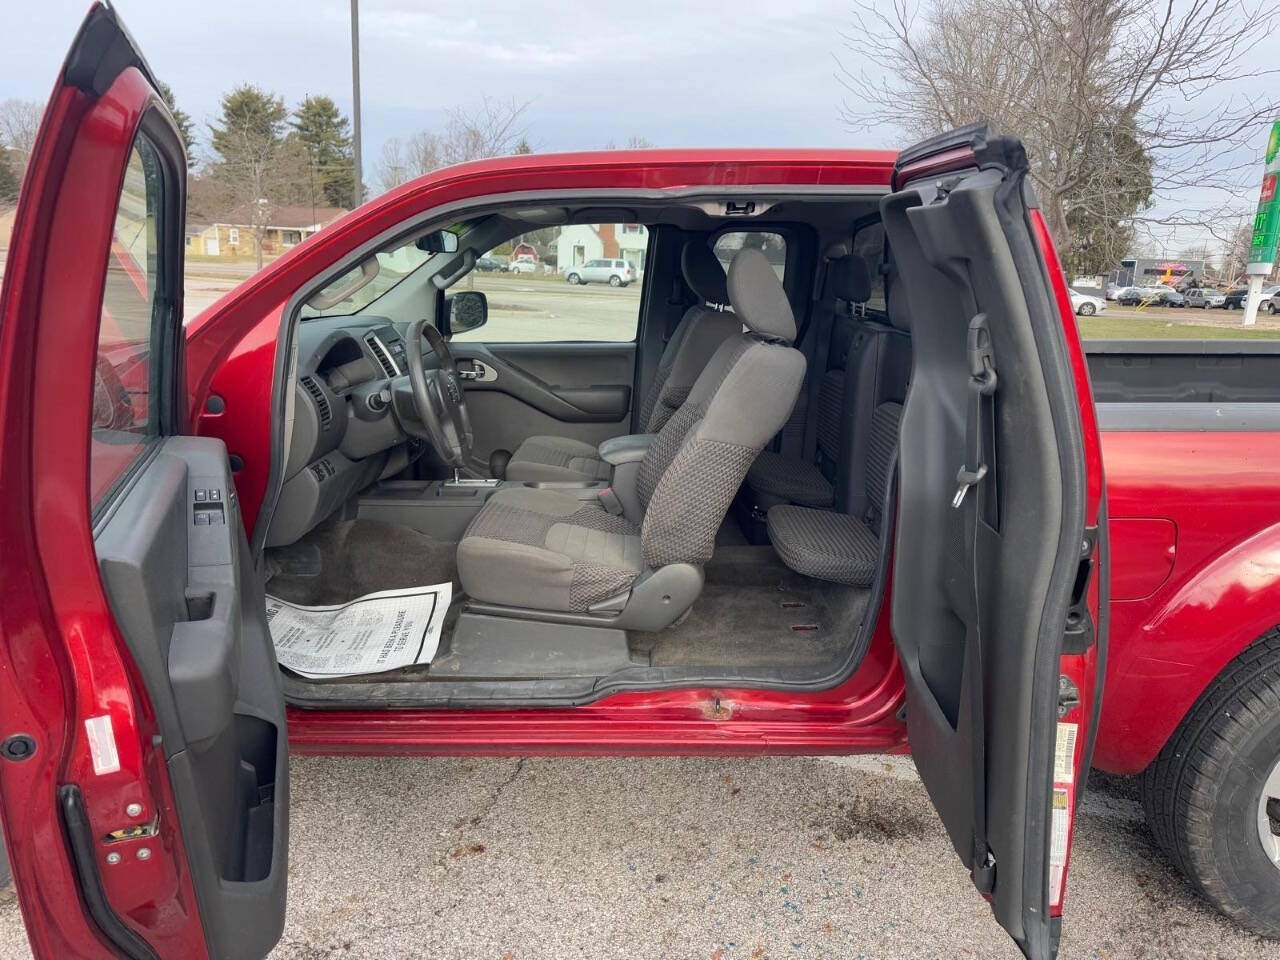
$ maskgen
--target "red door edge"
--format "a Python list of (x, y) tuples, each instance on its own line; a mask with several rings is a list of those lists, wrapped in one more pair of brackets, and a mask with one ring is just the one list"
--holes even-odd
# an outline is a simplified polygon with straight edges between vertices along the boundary
[[(32, 948), (37, 958), (117, 956), (89, 914), (95, 893), (129, 929), (162, 955), (200, 958), (207, 954), (168, 779), (149, 703), (118, 633), (99, 579), (89, 513), (88, 462), (92, 374), (106, 263), (124, 166), (144, 111), (163, 108), (142, 71), (127, 65), (100, 97), (84, 92), (60, 77), (36, 140), (15, 224), (0, 308), (0, 428), (3, 432), (0, 575), (7, 588), (0, 631), (0, 740), (27, 737), (32, 753), (25, 759), (0, 762), (0, 798), (16, 889)], [(59, 812), (58, 789), (68, 785), (80, 789), (101, 883), (100, 891), (84, 889), (67, 845), (66, 825)], [(103, 22), (116, 23), (110, 8), (94, 5), (67, 66), (73, 66), (82, 41), (103, 39)], [(155, 822), (155, 835), (118, 841), (106, 852), (106, 834)]]

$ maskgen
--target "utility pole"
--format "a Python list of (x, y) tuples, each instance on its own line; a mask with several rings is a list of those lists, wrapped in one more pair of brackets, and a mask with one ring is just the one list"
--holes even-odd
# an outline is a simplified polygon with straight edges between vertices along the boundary
[(361, 141), (361, 103), (360, 86), (358, 0), (351, 0), (352, 81), (353, 95), (353, 161), (354, 173), (353, 208), (360, 206), (363, 200)]

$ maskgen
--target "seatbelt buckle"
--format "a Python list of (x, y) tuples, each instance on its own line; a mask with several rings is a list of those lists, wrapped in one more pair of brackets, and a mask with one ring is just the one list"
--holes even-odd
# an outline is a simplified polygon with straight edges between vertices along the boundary
[(609, 513), (616, 516), (621, 516), (624, 511), (620, 500), (611, 487), (606, 487), (598, 492), (597, 497), (602, 507)]
[(979, 465), (976, 470), (970, 471), (965, 465), (959, 469), (956, 479), (958, 487), (951, 503), (953, 509), (959, 509), (970, 489), (982, 480), (989, 470), (985, 463)]

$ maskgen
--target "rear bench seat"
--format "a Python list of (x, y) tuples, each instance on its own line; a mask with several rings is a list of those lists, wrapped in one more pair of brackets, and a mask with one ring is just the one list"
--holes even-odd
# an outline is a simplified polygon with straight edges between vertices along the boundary
[(812, 457), (788, 455), (771, 451), (762, 452), (749, 470), (746, 481), (755, 507), (763, 511), (777, 503), (792, 503), (815, 508), (831, 508), (836, 502), (836, 478), (846, 459), (843, 455), (847, 448), (845, 421), (847, 378), (846, 365), (855, 325), (852, 315), (855, 304), (865, 303), (870, 296), (871, 285), (866, 260), (854, 254), (830, 261), (827, 277), (828, 296), (846, 308), (843, 313), (837, 311), (832, 328), (826, 369), (817, 383), (816, 416)]
[(799, 573), (820, 579), (858, 586), (871, 586), (878, 564), (884, 507), (896, 454), (900, 422), (910, 374), (910, 340), (905, 312), (891, 295), (889, 313), (893, 326), (871, 321), (861, 323), (850, 358), (853, 425), (847, 465), (848, 490), (840, 512), (792, 504), (773, 505), (767, 512), (767, 532), (776, 552), (787, 566)]

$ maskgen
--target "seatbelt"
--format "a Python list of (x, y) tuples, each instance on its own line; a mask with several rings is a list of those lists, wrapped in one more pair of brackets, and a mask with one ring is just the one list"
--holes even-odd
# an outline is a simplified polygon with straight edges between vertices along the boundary
[(985, 709), (981, 615), (983, 607), (980, 578), (987, 565), (980, 553), (982, 495), (979, 486), (989, 474), (990, 466), (986, 461), (985, 429), (997, 383), (986, 313), (978, 313), (970, 320), (967, 342), (969, 373), (965, 450), (965, 462), (957, 473), (958, 486), (952, 502), (953, 509), (965, 508), (965, 535), (970, 546), (969, 595), (970, 613), (966, 634), (965, 655), (972, 744), (973, 840), (970, 865), (975, 886), (984, 895), (992, 893), (995, 885), (996, 864), (988, 843), (986, 800)]
[(823, 376), (827, 371), (831, 334), (835, 313), (834, 299), (825, 298), (814, 305), (813, 334), (816, 338), (813, 364), (809, 371), (809, 377), (802, 447), (802, 457), (805, 462), (814, 462), (816, 452), (817, 424), (819, 413), (819, 393)]

